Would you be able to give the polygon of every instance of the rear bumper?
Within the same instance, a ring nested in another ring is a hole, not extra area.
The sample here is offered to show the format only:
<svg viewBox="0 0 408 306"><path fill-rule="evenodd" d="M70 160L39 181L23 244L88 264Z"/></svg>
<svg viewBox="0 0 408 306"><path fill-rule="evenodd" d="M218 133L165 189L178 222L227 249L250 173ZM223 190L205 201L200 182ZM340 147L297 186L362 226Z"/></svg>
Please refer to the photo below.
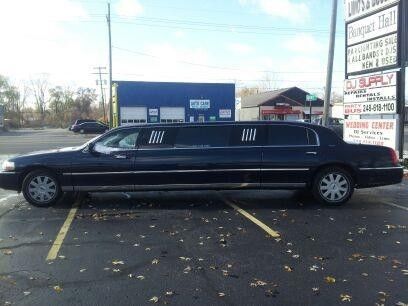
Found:
<svg viewBox="0 0 408 306"><path fill-rule="evenodd" d="M397 184L401 183L403 178L403 167L386 167L384 168L360 168L357 177L357 188L366 188L370 187L383 186Z"/></svg>
<svg viewBox="0 0 408 306"><path fill-rule="evenodd" d="M19 191L20 189L19 183L19 179L20 173L16 172L4 172L0 171L0 188L5 189Z"/></svg>

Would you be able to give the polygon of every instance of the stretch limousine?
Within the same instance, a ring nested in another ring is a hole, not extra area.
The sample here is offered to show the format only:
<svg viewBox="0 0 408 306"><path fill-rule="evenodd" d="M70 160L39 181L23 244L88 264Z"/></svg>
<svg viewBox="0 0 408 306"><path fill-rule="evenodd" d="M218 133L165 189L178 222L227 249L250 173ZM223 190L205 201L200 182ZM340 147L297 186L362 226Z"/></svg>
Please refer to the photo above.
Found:
<svg viewBox="0 0 408 306"><path fill-rule="evenodd" d="M390 148L375 146L347 144L329 129L320 126L297 122L247 122L221 123L175 124L159 124L116 128L79 147L37 152L9 159L3 163L0 175L0 188L21 191L28 202L36 206L48 206L57 202L63 192L81 191L86 192L120 191L177 190L276 189L307 189L321 202L330 205L338 205L348 201L356 188L364 188L401 183L403 170L399 163L395 152Z"/></svg>

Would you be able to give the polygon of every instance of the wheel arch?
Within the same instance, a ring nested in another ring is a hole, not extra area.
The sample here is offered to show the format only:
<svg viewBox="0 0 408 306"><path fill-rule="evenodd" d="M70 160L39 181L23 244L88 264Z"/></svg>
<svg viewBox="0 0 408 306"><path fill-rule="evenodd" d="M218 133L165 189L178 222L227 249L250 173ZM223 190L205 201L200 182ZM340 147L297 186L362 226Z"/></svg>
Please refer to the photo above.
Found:
<svg viewBox="0 0 408 306"><path fill-rule="evenodd" d="M324 169L329 168L340 168L344 170L351 175L352 178L355 186L357 185L357 172L355 168L351 165L343 162L332 162L330 163L322 164L313 171L310 182L309 183L311 187L317 175L317 174Z"/></svg>
<svg viewBox="0 0 408 306"><path fill-rule="evenodd" d="M18 192L21 192L22 190L23 181L28 174L34 171L41 170L47 171L52 173L60 183L60 178L59 174L55 171L55 169L45 166L41 165L34 165L24 168L19 177L18 185L19 189Z"/></svg>

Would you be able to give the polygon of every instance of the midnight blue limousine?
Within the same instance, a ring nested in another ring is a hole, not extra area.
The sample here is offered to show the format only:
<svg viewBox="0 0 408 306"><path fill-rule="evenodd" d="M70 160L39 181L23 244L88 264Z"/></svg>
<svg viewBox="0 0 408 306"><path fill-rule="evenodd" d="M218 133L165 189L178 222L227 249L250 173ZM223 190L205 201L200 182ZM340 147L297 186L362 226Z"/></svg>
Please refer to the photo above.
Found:
<svg viewBox="0 0 408 306"><path fill-rule="evenodd" d="M0 188L15 190L22 193L27 201L36 206L49 206L55 204L64 192L148 191L155 190L198 190L265 189L305 189L311 192L318 201L328 205L339 205L348 201L356 189L401 183L403 170L393 149L377 146L347 144L331 130L321 126L297 122L239 122L221 123L195 123L159 124L116 128L79 147L67 148L32 153L12 158L4 162L0 174Z"/></svg>

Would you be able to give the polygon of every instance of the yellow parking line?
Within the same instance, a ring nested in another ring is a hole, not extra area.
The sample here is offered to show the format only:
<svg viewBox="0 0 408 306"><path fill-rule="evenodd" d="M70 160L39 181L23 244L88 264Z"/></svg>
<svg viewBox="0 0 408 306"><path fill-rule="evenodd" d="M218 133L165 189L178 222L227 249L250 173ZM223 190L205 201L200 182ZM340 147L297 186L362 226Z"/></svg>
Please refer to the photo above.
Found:
<svg viewBox="0 0 408 306"><path fill-rule="evenodd" d="M280 234L276 231L275 231L265 224L259 220L249 213L239 207L231 202L227 200L225 200L225 203L234 209L242 215L254 223L261 228L269 235L274 238L279 238L280 236Z"/></svg>
<svg viewBox="0 0 408 306"><path fill-rule="evenodd" d="M46 258L47 261L56 259L60 248L61 247L67 233L78 209L80 203L80 199L77 199L72 208L71 208L65 221L56 237L56 238Z"/></svg>

